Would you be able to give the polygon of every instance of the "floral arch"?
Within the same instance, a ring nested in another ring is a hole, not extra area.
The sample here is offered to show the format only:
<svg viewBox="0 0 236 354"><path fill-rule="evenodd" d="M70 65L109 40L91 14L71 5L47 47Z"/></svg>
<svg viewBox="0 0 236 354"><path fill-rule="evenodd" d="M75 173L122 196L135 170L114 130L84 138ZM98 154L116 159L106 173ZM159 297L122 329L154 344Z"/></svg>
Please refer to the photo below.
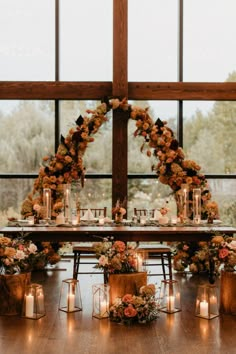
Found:
<svg viewBox="0 0 236 354"><path fill-rule="evenodd" d="M159 118L155 121L150 116L147 108L143 108L130 105L126 99L120 100L116 98L109 99L105 98L103 102L94 110L86 110L87 115L83 117L80 115L76 121L75 126L70 129L66 137L61 136L61 142L55 155L49 156L45 156L37 178L32 191L23 202L21 210L21 214L25 217L39 212L42 204L43 188L50 188L52 192L53 207L52 208L52 216L56 217L59 211L62 207L61 193L63 184L81 180L82 188L84 184L85 170L83 163L83 157L87 147L90 143L94 141L94 136L102 125L108 120L107 113L111 110L115 110L120 109L128 112L130 119L135 120L136 124L136 129L133 136L142 136L144 140L140 150L143 152L145 146L148 156L154 155L158 162L152 166L152 170L155 171L160 182L166 185L169 185L175 195L180 189L182 184L188 184L190 193L189 195L190 201L193 188L201 188L202 215L205 219L209 211L213 212L216 217L218 214L218 205L214 202L210 201L211 197L208 184L204 175L200 173L200 167L196 162L186 159L183 151L174 135L173 131L167 126L167 122L163 121Z"/></svg>

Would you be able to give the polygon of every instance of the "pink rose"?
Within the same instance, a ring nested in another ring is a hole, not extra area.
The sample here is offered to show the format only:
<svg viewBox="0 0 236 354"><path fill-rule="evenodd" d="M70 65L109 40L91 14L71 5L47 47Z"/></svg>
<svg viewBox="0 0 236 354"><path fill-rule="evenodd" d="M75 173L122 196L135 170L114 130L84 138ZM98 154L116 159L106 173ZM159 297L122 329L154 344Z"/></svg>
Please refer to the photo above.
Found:
<svg viewBox="0 0 236 354"><path fill-rule="evenodd" d="M133 296L131 294L128 294L124 295L124 297L122 299L123 302L132 303L133 301Z"/></svg>
<svg viewBox="0 0 236 354"><path fill-rule="evenodd" d="M135 317L137 314L137 310L131 305L129 305L126 309L125 307L124 314L126 317Z"/></svg>
<svg viewBox="0 0 236 354"><path fill-rule="evenodd" d="M219 251L219 258L222 259L226 258L228 256L229 252L230 251L226 248L221 248Z"/></svg>

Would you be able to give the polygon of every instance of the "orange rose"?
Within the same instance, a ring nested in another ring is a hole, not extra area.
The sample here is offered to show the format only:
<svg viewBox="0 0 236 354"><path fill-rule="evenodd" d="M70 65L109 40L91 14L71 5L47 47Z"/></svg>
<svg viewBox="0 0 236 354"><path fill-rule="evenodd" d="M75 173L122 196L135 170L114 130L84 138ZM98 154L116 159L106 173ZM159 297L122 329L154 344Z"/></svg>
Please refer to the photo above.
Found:
<svg viewBox="0 0 236 354"><path fill-rule="evenodd" d="M124 314L125 316L131 318L131 317L135 317L137 314L137 310L131 305L129 305L126 309L125 307Z"/></svg>

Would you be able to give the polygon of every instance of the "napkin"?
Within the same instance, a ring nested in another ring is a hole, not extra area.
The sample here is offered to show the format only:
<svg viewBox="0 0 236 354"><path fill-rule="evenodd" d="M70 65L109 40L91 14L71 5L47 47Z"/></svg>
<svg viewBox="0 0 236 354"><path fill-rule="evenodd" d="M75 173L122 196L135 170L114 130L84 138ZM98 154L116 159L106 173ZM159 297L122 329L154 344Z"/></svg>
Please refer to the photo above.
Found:
<svg viewBox="0 0 236 354"><path fill-rule="evenodd" d="M160 216L161 218L161 213L156 209L155 208L154 215L154 220L159 220Z"/></svg>
<svg viewBox="0 0 236 354"><path fill-rule="evenodd" d="M80 219L81 220L94 220L94 216L90 209L88 209Z"/></svg>

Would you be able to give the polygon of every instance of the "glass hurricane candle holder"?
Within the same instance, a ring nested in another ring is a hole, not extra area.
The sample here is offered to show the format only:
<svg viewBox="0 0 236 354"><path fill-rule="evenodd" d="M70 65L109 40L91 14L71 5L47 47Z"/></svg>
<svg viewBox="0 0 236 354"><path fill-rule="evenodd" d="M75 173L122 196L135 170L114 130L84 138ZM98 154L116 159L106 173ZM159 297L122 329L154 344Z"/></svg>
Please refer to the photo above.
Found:
<svg viewBox="0 0 236 354"><path fill-rule="evenodd" d="M45 316L44 294L44 293L42 285L33 283L34 284L27 285L25 289L24 302L23 306L22 317L28 318L31 319L38 319L44 316Z"/></svg>
<svg viewBox="0 0 236 354"><path fill-rule="evenodd" d="M110 286L107 284L96 284L92 286L93 294L93 311L92 316L96 318L101 319L108 318L109 316L109 292Z"/></svg>
<svg viewBox="0 0 236 354"><path fill-rule="evenodd" d="M200 285L198 288L197 296L196 301L196 313L195 311L196 316L209 320L219 316L219 306L218 302L217 289L215 285Z"/></svg>
<svg viewBox="0 0 236 354"><path fill-rule="evenodd" d="M165 312L170 314L181 311L181 295L178 281L176 280L164 280L161 282L160 297L160 311Z"/></svg>
<svg viewBox="0 0 236 354"><path fill-rule="evenodd" d="M82 304L81 295L80 291L79 280L77 280L72 278L70 279L66 279L62 281L60 296L59 303L59 310L61 311L68 312L66 313L81 311L82 309Z"/></svg>
<svg viewBox="0 0 236 354"><path fill-rule="evenodd" d="M201 221L201 189L199 188L195 188L197 189L193 189L193 219L194 223L199 224Z"/></svg>
<svg viewBox="0 0 236 354"><path fill-rule="evenodd" d="M44 188L43 191L43 204L44 214L44 218L48 224L51 219L51 189L49 188Z"/></svg>

